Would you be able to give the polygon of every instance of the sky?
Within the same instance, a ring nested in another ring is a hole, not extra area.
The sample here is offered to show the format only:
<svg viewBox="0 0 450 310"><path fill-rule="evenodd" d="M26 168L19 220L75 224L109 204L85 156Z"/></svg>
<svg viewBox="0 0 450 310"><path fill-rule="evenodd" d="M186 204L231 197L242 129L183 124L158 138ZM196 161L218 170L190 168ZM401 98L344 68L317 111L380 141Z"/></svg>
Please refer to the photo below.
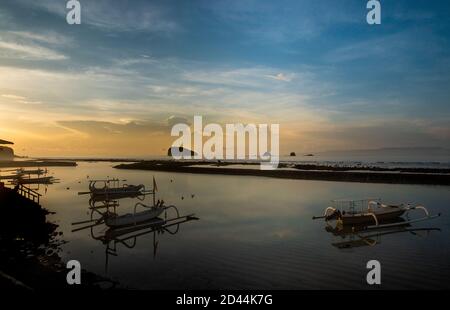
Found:
<svg viewBox="0 0 450 310"><path fill-rule="evenodd" d="M66 21L66 0L1 0L0 5L0 139L14 141L16 154L34 156L143 156L164 154L175 138L170 136L171 125L178 122L192 123L194 115L202 115L205 123L280 123L280 153L394 147L450 147L450 3L446 1L383 0L381 5L382 25L367 25L365 0L334 1L316 0L271 1L259 0L172 1L80 0L82 10L81 25L68 25Z"/></svg>

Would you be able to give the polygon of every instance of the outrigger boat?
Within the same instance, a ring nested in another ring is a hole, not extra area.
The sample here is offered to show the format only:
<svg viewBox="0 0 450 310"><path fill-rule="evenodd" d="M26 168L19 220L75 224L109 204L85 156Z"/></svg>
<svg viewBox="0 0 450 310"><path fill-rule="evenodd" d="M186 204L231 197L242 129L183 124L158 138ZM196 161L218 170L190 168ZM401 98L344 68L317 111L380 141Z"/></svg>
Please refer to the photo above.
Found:
<svg viewBox="0 0 450 310"><path fill-rule="evenodd" d="M155 196L157 189L156 180L153 177L153 190L147 192L144 185L137 185L139 186L123 184L121 187L119 179L105 180L92 180L89 185L90 192L78 194L91 194L90 204L92 210L106 209L106 212L99 212L103 218L103 222L109 227L122 227L133 226L156 218L169 208L175 208L175 206L165 206L163 200L156 202L155 200ZM153 195L153 205L146 205L140 202L135 204L134 208L134 212L123 215L117 215L116 210L118 203L117 201L112 199L118 199L126 197L134 197L149 194ZM95 184L98 182L103 182L104 186L103 188L97 188ZM139 212L136 211L139 206L147 210ZM99 199L103 199L103 203L98 207L96 203L102 201ZM111 182L113 186L109 186ZM113 211L110 210L112 207Z"/></svg>
<svg viewBox="0 0 450 310"><path fill-rule="evenodd" d="M162 214L165 210L175 206L163 206L163 202L161 202L155 206L148 206L142 203L138 203L135 205L133 214L130 213L120 216L110 213L105 219L105 224L109 227L116 228L120 227L135 226L141 223L144 223L156 218ZM147 208L148 210L137 212L135 211L139 207Z"/></svg>
<svg viewBox="0 0 450 310"><path fill-rule="evenodd" d="M35 170L26 170L22 168L17 168L19 169L3 170L7 172L12 172L15 174L4 176L0 176L0 180L9 180L10 184L16 185L21 184L38 184L36 185L42 184L47 185L55 183L59 181L52 176L45 176L48 172L48 170L39 168ZM37 177L32 177L32 175L37 175Z"/></svg>
<svg viewBox="0 0 450 310"><path fill-rule="evenodd" d="M40 168L33 170L26 170L22 168L17 168L19 169L6 170L10 172L15 172L17 176L18 175L41 175L49 173L47 169L40 169Z"/></svg>
<svg viewBox="0 0 450 310"><path fill-rule="evenodd" d="M12 172L15 174L4 176L0 176L0 180L13 180L17 179L22 178L27 175L29 176L34 175L38 175L38 176L47 174L47 169L43 170L44 169L29 170L25 170L21 168L17 169L7 170L3 170L3 172Z"/></svg>
<svg viewBox="0 0 450 310"><path fill-rule="evenodd" d="M112 199L117 199L129 197L136 197L148 194L154 194L154 190L146 191L144 184L137 185L121 184L121 182L119 179L107 179L105 180L91 180L89 183L89 192L79 192L78 195L90 194L92 199L95 200L100 201ZM97 184L102 184L99 188ZM123 182L127 181L125 180L121 181Z"/></svg>
<svg viewBox="0 0 450 310"><path fill-rule="evenodd" d="M365 227L382 227L399 226L395 223L382 224L388 221L392 221L399 218L403 215L407 215L411 210L421 210L425 213L424 217L404 222L402 225L431 219L440 216L440 213L436 215L430 215L428 211L425 207L420 205L414 206L408 203L396 205L390 205L382 203L380 199L370 199L350 200L346 199L340 200L332 200L332 204L330 207L326 208L323 215L313 217L313 219L325 219L325 221L335 220L345 226L367 225Z"/></svg>
<svg viewBox="0 0 450 310"><path fill-rule="evenodd" d="M14 179L11 183L16 185L19 184L52 184L58 181L51 176L50 177L46 177L30 178L26 178L18 177Z"/></svg>

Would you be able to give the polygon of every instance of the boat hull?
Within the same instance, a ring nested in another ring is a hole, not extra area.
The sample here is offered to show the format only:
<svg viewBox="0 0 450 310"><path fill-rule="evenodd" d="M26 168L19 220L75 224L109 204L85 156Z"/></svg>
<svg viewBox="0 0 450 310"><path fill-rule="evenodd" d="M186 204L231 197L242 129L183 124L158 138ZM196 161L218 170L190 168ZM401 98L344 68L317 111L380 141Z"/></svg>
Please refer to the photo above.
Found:
<svg viewBox="0 0 450 310"><path fill-rule="evenodd" d="M347 214L342 216L340 220L342 221L343 225L352 225L371 224L375 225L376 223L374 218L372 214L366 213L361 214L349 215ZM406 211L404 209L396 208L391 208L388 210L384 210L377 212L373 212L377 219L378 223L389 221L396 219L403 215Z"/></svg>
<svg viewBox="0 0 450 310"><path fill-rule="evenodd" d="M98 200L104 200L103 198L115 199L129 197L134 197L142 195L144 189L145 188L141 185L137 186L129 186L118 188L104 188L100 189L93 187L90 188L91 193L92 197L94 197Z"/></svg>
<svg viewBox="0 0 450 310"><path fill-rule="evenodd" d="M40 178L36 178L26 179L28 178L22 179L20 178L13 181L14 184L25 184L23 185L32 184L52 184L53 182L53 177L44 177Z"/></svg>

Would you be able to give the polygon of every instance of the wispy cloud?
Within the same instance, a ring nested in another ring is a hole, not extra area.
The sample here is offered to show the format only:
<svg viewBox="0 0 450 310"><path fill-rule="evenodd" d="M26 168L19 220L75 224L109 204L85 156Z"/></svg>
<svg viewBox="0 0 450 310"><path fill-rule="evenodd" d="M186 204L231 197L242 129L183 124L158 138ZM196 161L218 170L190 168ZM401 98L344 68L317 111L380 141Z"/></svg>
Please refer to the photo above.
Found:
<svg viewBox="0 0 450 310"><path fill-rule="evenodd" d="M25 45L12 42L4 42L3 40L0 44L0 57L20 59L37 60L64 60L68 58L68 57L58 52L41 46L33 45Z"/></svg>
<svg viewBox="0 0 450 310"><path fill-rule="evenodd" d="M4 98L8 99L15 102L23 104L28 104L35 105L40 104L43 102L30 100L26 97L12 94L2 94L1 97Z"/></svg>
<svg viewBox="0 0 450 310"><path fill-rule="evenodd" d="M68 45L69 39L54 32L50 32L45 35L24 31L5 31L0 33L0 57L11 59L38 60L51 60L56 61L70 58L52 47Z"/></svg>
<svg viewBox="0 0 450 310"><path fill-rule="evenodd" d="M11 94L2 94L1 97L13 100L23 100L27 99L25 97Z"/></svg>
<svg viewBox="0 0 450 310"><path fill-rule="evenodd" d="M214 14L224 22L228 23L230 27L236 27L241 33L245 33L248 37L252 38L252 42L259 41L265 44L276 43L290 43L299 40L307 40L316 37L337 24L352 24L359 21L355 15L356 11L349 8L355 7L355 3L348 3L345 6L338 2L298 0L299 1L284 1L277 3L270 1L256 1L252 0L232 1L225 0L223 1L210 1L206 2L205 7L209 12L209 14Z"/></svg>
<svg viewBox="0 0 450 310"><path fill-rule="evenodd" d="M147 1L136 1L130 6L128 2L113 0L98 0L94 1L82 1L82 23L100 28L107 31L142 31L152 33L169 33L179 30L177 23L163 7ZM38 1L19 0L20 2L38 9L45 10L59 16L65 18L67 11L65 1L44 0Z"/></svg>
<svg viewBox="0 0 450 310"><path fill-rule="evenodd" d="M267 77L276 80L281 81L288 82L292 81L292 76L288 76L282 73L279 73L275 75L267 75Z"/></svg>
<svg viewBox="0 0 450 310"><path fill-rule="evenodd" d="M61 46L64 45L66 46L71 44L72 40L68 36L62 35L53 31L48 32L44 33L37 33L26 31L8 31L3 33L3 36L8 35L14 38L19 39L25 39L30 40L36 42L44 43Z"/></svg>

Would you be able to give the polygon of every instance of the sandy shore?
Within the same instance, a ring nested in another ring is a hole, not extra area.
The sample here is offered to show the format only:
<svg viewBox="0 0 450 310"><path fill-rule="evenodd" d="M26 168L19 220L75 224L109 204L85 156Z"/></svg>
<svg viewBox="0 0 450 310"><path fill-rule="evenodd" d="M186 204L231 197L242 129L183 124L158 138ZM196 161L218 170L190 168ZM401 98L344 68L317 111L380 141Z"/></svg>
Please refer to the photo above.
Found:
<svg viewBox="0 0 450 310"><path fill-rule="evenodd" d="M347 168L328 166L304 165L288 169L267 170L251 169L245 168L245 164L240 168L224 168L219 166L228 165L232 163L221 163L215 166L207 162L192 162L156 161L143 161L135 163L117 165L115 168L122 169L130 169L160 171L182 173L226 175L256 176L278 178L349 182L376 183L409 184L450 185L450 174L448 169L410 168L392 169L374 169L357 167Z"/></svg>

